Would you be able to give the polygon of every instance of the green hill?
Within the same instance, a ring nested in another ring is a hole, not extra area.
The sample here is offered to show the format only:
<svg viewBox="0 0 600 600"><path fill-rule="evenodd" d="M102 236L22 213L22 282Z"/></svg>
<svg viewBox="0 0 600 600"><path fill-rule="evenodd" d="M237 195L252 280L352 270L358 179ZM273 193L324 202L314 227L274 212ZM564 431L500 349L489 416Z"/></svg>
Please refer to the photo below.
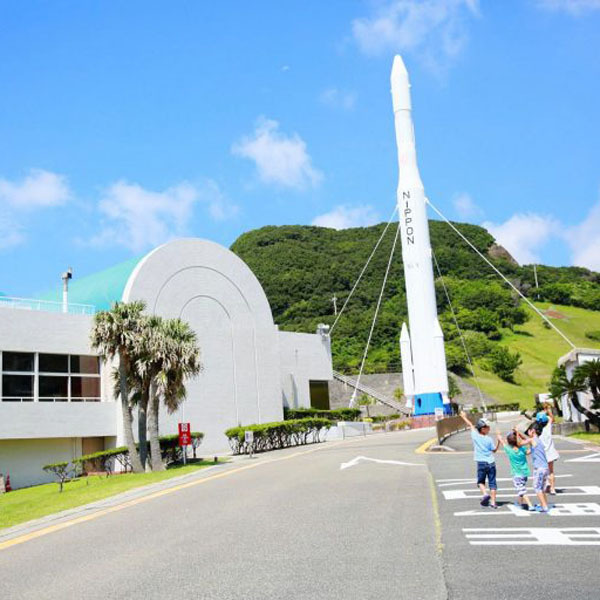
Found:
<svg viewBox="0 0 600 600"><path fill-rule="evenodd" d="M543 391L559 356L570 349L561 337L548 328L444 222L429 221L432 247L470 353L473 357L482 389L501 402L519 399L524 407L533 403L533 394ZM385 228L384 223L370 227L339 230L310 226L266 227L243 234L232 244L232 250L248 264L262 284L270 302L276 323L285 330L314 332L318 323L332 324L335 318L332 297L337 296L338 309L342 306L367 259ZM535 289L533 267L518 265L484 228L468 224L456 224L460 231L504 273L509 277L522 293L542 302L552 302L565 317L556 323L578 345L597 347L598 343L584 337L586 331L600 329L600 274L582 268L537 266L539 288ZM334 367L343 372L356 372L360 363L395 233L393 224L386 234L332 335ZM401 252L398 245L365 368L366 372L398 371L400 367L398 339L401 326L407 315ZM437 271L436 285L440 323L444 331L449 369L468 378L467 360ZM522 363L512 376L501 366L515 359L514 352L519 352ZM501 348L509 348L509 354L503 353Z"/></svg>

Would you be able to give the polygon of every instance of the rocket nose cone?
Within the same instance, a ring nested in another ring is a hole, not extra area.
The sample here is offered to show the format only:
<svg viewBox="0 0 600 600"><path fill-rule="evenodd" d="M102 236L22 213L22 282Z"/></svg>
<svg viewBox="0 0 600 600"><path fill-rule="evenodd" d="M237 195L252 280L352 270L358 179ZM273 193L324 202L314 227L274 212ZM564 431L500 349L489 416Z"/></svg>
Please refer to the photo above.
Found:
<svg viewBox="0 0 600 600"><path fill-rule="evenodd" d="M394 59L390 79L392 96L394 111L406 109L411 110L410 87L408 72L400 55L396 55Z"/></svg>
<svg viewBox="0 0 600 600"><path fill-rule="evenodd" d="M401 56L399 55L395 55L393 62L392 70L391 75L392 79L399 77L408 77L408 72Z"/></svg>

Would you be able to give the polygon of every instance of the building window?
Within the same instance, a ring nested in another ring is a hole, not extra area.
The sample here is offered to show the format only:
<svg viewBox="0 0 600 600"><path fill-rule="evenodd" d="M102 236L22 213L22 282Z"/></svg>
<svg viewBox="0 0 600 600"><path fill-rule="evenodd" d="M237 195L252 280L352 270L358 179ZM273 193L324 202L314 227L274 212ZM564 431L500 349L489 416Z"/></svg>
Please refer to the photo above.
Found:
<svg viewBox="0 0 600 600"><path fill-rule="evenodd" d="M3 352L3 372L34 372L34 353Z"/></svg>
<svg viewBox="0 0 600 600"><path fill-rule="evenodd" d="M34 375L9 375L3 374L2 379L2 401L34 401Z"/></svg>
<svg viewBox="0 0 600 600"><path fill-rule="evenodd" d="M0 395L2 401L77 402L97 402L101 400L100 358L96 356L35 353L1 352L1 369L2 373Z"/></svg>

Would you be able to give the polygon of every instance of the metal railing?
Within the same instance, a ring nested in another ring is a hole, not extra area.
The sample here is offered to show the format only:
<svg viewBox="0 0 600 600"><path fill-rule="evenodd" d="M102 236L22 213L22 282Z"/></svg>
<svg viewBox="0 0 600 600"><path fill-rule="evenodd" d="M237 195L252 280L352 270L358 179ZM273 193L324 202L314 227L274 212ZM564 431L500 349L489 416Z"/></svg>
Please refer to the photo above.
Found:
<svg viewBox="0 0 600 600"><path fill-rule="evenodd" d="M373 398L377 401L397 411L406 415L412 415L412 410L401 403L364 384L351 377L342 374L336 371L333 371L333 378L355 389L360 392L364 393Z"/></svg>
<svg viewBox="0 0 600 600"><path fill-rule="evenodd" d="M96 311L95 306L91 305L74 303L68 303L66 312L63 309L63 303L54 301L22 298L5 296L0 296L0 308L8 308L22 310L40 311L56 313L61 313L65 312L69 314L84 315L94 315Z"/></svg>

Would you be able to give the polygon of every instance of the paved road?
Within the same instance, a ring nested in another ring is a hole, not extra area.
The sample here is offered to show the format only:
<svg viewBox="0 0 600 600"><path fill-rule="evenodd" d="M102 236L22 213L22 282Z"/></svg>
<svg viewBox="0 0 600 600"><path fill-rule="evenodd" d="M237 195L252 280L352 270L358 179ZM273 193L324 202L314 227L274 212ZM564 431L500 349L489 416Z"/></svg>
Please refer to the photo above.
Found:
<svg viewBox="0 0 600 600"><path fill-rule="evenodd" d="M470 453L414 454L414 448L433 434L430 430L387 434L263 455L210 471L179 488L135 500L122 509L89 514L91 519L0 550L0 599L108 598L131 599L177 598L224 599L407 599L416 600L501 598L587 599L599 597L600 515L600 486L600 459L584 447L561 441L560 486L567 491L559 499L569 516L515 515L506 503L499 511L482 510L473 494L473 466ZM504 544L512 539L530 544L541 539L554 545L526 545ZM509 476L505 458L499 456L500 478ZM474 536L514 534L515 526L522 537L514 538ZM459 437L452 444L460 448L469 442ZM510 481L500 482L500 487L510 487ZM494 528L499 531L464 531ZM483 541L494 545L473 545Z"/></svg>
<svg viewBox="0 0 600 600"><path fill-rule="evenodd" d="M445 588L436 544L430 478L423 455L415 455L412 449L432 432L414 432L377 435L336 445L332 443L247 459L218 473L219 477L0 551L0 598L120 598L282 599L326 599L445 598ZM340 465L360 456L414 463L418 466L365 462L340 470ZM251 463L253 468L236 470Z"/></svg>

